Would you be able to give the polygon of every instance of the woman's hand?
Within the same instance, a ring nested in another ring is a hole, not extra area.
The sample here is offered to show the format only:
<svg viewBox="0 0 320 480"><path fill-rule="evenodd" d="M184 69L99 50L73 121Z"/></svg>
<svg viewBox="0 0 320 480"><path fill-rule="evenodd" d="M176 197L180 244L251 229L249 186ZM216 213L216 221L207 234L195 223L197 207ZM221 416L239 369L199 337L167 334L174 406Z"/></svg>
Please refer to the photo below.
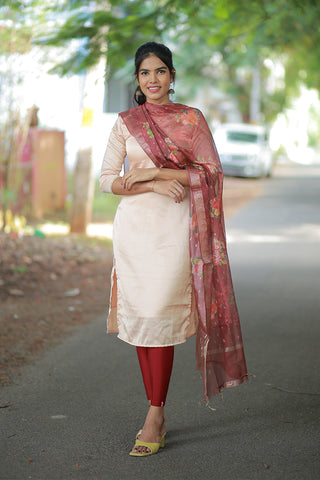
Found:
<svg viewBox="0 0 320 480"><path fill-rule="evenodd" d="M134 184L140 182L144 182L154 180L159 170L158 168L135 168L137 169L132 169L126 172L122 178L122 185L125 190L130 190Z"/></svg>
<svg viewBox="0 0 320 480"><path fill-rule="evenodd" d="M155 180L153 186L153 191L156 193L169 196L177 203L181 203L186 195L186 191L185 187L180 184L177 180Z"/></svg>

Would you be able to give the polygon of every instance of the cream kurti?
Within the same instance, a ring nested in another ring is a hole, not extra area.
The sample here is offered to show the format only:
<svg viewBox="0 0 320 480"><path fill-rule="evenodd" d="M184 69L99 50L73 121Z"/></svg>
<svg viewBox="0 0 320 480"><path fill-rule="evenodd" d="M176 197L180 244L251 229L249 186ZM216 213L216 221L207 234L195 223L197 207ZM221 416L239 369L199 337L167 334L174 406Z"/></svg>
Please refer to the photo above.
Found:
<svg viewBox="0 0 320 480"><path fill-rule="evenodd" d="M114 263L108 324L108 332L117 332L120 339L137 346L168 346L182 343L197 332L197 318L193 292L189 248L189 194L180 204L176 204L170 197L150 192L137 195L123 196L117 210L114 222L113 242L114 246ZM111 193L112 182L120 175L126 154L130 168L153 168L154 164L129 132L122 119L119 117L111 133L102 166L100 181L100 187L102 191Z"/></svg>

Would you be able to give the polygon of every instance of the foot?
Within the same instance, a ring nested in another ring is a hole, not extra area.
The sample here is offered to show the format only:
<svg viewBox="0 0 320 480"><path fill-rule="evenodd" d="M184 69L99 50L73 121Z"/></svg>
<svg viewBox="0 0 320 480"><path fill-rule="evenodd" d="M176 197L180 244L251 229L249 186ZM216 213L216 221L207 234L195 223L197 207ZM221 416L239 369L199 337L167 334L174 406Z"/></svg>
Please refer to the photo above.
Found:
<svg viewBox="0 0 320 480"><path fill-rule="evenodd" d="M142 457L143 456L147 456L158 453L160 447L160 443L145 442L139 441L141 440L136 440L134 447L131 451L130 454L132 456Z"/></svg>
<svg viewBox="0 0 320 480"><path fill-rule="evenodd" d="M159 444L164 436L165 430L165 422L166 418L163 407L156 407L150 406L150 408L143 428L141 432L138 437L138 440L142 442L149 443ZM146 454L151 453L151 449L149 447L141 445L135 445L131 453Z"/></svg>
<svg viewBox="0 0 320 480"><path fill-rule="evenodd" d="M167 416L164 412L163 414L163 423L161 429L161 436L163 439L166 432L166 426ZM137 434L136 437L136 439L140 439L140 435L141 435L143 429L140 429Z"/></svg>

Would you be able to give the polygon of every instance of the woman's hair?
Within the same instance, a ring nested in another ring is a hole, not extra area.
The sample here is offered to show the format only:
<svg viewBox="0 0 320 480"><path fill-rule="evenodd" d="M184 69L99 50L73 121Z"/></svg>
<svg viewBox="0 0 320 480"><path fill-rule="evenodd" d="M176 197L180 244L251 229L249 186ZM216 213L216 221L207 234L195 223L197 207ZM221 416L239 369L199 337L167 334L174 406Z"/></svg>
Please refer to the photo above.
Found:
<svg viewBox="0 0 320 480"><path fill-rule="evenodd" d="M135 54L135 75L137 79L138 77L140 66L143 60L152 55L156 56L168 67L170 74L174 73L174 69L173 65L172 56L170 49L163 44L154 42L148 42L141 45L137 50ZM146 98L138 85L134 93L134 99L140 106L146 102Z"/></svg>

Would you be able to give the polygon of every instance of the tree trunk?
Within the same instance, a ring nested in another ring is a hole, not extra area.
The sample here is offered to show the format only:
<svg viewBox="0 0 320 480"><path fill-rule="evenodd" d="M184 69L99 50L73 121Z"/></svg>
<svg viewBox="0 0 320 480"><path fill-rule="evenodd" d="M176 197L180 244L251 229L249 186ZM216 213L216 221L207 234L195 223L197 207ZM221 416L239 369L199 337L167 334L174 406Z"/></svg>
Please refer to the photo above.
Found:
<svg viewBox="0 0 320 480"><path fill-rule="evenodd" d="M261 105L260 107L261 100L261 89L260 68L258 60L257 64L253 70L252 76L252 80L250 100L250 123L258 123L261 119Z"/></svg>
<svg viewBox="0 0 320 480"><path fill-rule="evenodd" d="M86 233L86 229L91 217L94 186L91 172L92 170L92 148L88 147L79 150L74 176L73 196L73 200L70 218L70 231L74 233Z"/></svg>

